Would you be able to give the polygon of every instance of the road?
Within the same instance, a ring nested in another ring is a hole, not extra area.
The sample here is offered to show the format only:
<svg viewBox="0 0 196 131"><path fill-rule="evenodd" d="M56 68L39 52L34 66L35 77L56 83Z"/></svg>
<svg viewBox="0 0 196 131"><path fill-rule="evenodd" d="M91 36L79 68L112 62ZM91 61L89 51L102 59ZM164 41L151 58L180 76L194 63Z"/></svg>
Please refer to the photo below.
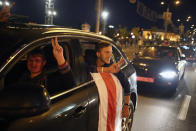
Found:
<svg viewBox="0 0 196 131"><path fill-rule="evenodd" d="M149 89L145 89L139 94L138 101L137 109L135 113L132 131L196 131L196 66L187 65L184 76L184 79L180 81L180 83L177 89L176 93L171 96L167 96L164 91L157 91Z"/></svg>

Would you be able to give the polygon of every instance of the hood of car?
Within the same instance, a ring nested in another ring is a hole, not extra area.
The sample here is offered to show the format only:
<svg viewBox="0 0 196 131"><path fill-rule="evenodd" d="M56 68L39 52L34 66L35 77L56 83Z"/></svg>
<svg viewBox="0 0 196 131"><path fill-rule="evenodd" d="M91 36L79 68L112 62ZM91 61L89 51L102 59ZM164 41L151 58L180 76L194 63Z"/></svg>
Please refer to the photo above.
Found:
<svg viewBox="0 0 196 131"><path fill-rule="evenodd" d="M166 70L172 70L177 71L176 66L174 61L169 59L153 58L144 58L140 57L142 58L137 58L133 60L133 66L134 66L136 70L138 75L153 76L154 76L159 73Z"/></svg>

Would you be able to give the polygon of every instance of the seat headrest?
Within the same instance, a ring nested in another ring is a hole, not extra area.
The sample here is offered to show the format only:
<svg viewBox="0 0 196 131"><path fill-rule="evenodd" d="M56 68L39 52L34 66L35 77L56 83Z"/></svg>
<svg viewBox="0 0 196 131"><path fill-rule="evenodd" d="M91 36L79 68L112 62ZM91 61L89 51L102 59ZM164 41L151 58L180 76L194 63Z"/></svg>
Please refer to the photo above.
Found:
<svg viewBox="0 0 196 131"><path fill-rule="evenodd" d="M97 56L96 55L96 51L92 49L87 49L86 51L85 49L85 54L84 58L86 63L90 65L90 64L94 64L96 62Z"/></svg>

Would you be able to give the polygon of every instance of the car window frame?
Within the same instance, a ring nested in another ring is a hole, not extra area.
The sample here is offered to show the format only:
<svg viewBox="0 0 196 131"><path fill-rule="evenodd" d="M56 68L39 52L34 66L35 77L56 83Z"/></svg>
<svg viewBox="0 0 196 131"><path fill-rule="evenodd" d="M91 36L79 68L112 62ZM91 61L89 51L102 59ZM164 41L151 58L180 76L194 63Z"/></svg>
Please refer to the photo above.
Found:
<svg viewBox="0 0 196 131"><path fill-rule="evenodd" d="M6 87L8 85L5 85L5 79L8 74L19 61L26 55L27 55L27 53L37 48L42 46L46 46L50 45L51 41L51 38L58 37L60 36L49 36L51 37L46 37L37 39L28 43L26 43L22 45L11 55L9 60L7 61L3 67L3 69L1 68L2 73L1 74L2 76L0 78L0 83L2 88ZM59 43L61 43L66 42L60 40ZM52 44L51 45L52 47Z"/></svg>
<svg viewBox="0 0 196 131"><path fill-rule="evenodd" d="M128 65L128 62L126 60L125 57L122 55L122 52L114 44L112 45L113 49L115 49L116 51L121 56L121 58L123 58L124 59L124 63L121 65L121 69L125 68ZM118 62L117 60L116 62ZM114 50L113 51L114 52ZM114 55L113 55L115 57ZM113 53L114 54L114 53Z"/></svg>
<svg viewBox="0 0 196 131"><path fill-rule="evenodd" d="M121 67L121 69L125 68L128 64L127 59L126 60L125 57L120 50L115 44L115 42L109 42L104 40L96 39L88 39L88 40L85 38L79 38L87 41L88 41L89 44L93 42L94 45L100 43L107 43L113 46L112 47L113 49L114 47L119 54L120 54L121 58L123 58L124 59L124 63ZM118 62L114 59L115 61L113 62ZM112 57L114 58L114 54Z"/></svg>

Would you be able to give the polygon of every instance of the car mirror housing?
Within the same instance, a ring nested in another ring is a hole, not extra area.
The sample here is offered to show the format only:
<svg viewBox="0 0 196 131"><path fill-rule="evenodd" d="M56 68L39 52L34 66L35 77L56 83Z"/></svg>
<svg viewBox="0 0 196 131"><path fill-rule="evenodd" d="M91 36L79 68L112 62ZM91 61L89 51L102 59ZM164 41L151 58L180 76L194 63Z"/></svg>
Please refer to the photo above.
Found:
<svg viewBox="0 0 196 131"><path fill-rule="evenodd" d="M49 109L50 102L50 98L48 93L46 89L42 87L37 85L27 84L16 84L11 86L10 86L1 90L0 95L0 115L4 117L8 117L10 118L14 117L19 117L30 116L38 114L43 112Z"/></svg>
<svg viewBox="0 0 196 131"><path fill-rule="evenodd" d="M185 60L186 57L185 54L181 54L181 59L184 60Z"/></svg>

